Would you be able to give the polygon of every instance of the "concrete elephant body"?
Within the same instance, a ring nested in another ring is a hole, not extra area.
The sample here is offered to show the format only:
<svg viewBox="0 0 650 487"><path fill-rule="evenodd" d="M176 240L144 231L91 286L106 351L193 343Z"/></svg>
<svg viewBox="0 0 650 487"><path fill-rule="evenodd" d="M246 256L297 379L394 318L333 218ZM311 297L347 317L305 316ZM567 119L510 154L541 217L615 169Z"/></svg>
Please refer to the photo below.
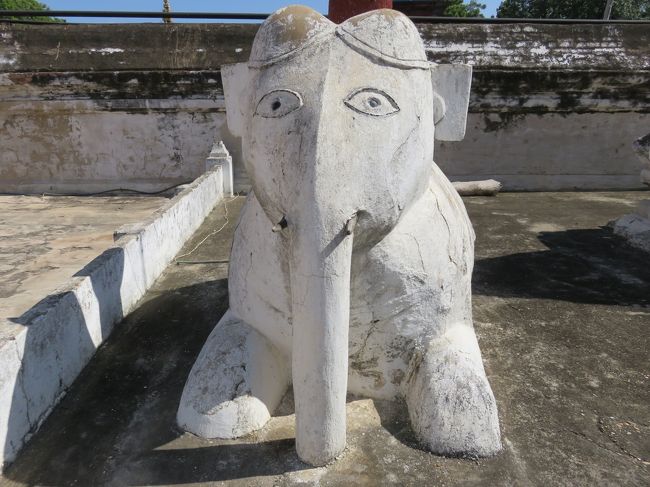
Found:
<svg viewBox="0 0 650 487"><path fill-rule="evenodd" d="M245 162L253 183L235 234L229 275L230 309L211 334L188 379L177 418L181 427L206 437L238 437L263 426L292 382L296 407L297 450L302 459L317 466L332 461L345 447L345 398L347 391L375 398L405 397L414 430L426 448L444 454L490 455L500 449L499 428L494 399L485 375L471 319L471 275L473 263L473 231L460 197L432 160L434 127L440 138L463 137L469 70L452 71L428 63L415 26L402 15L388 9L356 17L337 27L318 14L301 6L279 10L264 23L256 38L249 63L223 69L230 128L243 137Z"/></svg>
<svg viewBox="0 0 650 487"><path fill-rule="evenodd" d="M389 235L368 251L353 253L350 298L350 323L348 391L378 399L388 399L404 395L411 366L432 339L443 335L451 326L471 322L469 289L473 262L473 233L462 202L445 176L436 171L430 182L430 188L404 217ZM279 351L290 357L292 348L291 300L286 235L271 232L272 225L260 206L254 194L250 194L243 210L233 244L229 282L231 311L270 340ZM465 223L448 227L446 221Z"/></svg>

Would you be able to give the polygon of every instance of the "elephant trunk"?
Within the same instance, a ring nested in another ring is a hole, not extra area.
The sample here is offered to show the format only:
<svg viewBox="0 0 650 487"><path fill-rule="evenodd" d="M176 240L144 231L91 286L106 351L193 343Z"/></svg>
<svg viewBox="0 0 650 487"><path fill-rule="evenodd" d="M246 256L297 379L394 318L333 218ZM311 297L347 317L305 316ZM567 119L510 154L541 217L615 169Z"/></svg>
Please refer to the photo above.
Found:
<svg viewBox="0 0 650 487"><path fill-rule="evenodd" d="M310 222L298 222L291 232L291 275L293 334L292 372L296 414L296 446L299 457L304 461L315 466L321 466L331 462L344 451L346 440L346 401L348 366L348 342L350 303L350 274L354 225L356 217L346 222L345 217L322 219L318 212Z"/></svg>

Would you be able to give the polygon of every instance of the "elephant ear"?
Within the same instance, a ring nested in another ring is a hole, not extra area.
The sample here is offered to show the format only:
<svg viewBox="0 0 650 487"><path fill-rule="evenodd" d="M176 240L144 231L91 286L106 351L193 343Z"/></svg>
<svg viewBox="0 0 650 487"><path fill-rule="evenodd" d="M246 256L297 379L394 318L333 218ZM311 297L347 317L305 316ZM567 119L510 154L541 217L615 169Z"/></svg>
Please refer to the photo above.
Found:
<svg viewBox="0 0 650 487"><path fill-rule="evenodd" d="M224 92L226 110L227 124L231 133L236 136L241 137L245 131L245 126L250 116L251 95L252 81L252 72L247 63L238 63L236 64L229 64L221 66L221 74Z"/></svg>
<svg viewBox="0 0 650 487"><path fill-rule="evenodd" d="M463 64L450 64L444 65L432 64L431 70L434 104L435 139L443 141L461 141L465 135L467 115L470 93L472 73L472 66Z"/></svg>

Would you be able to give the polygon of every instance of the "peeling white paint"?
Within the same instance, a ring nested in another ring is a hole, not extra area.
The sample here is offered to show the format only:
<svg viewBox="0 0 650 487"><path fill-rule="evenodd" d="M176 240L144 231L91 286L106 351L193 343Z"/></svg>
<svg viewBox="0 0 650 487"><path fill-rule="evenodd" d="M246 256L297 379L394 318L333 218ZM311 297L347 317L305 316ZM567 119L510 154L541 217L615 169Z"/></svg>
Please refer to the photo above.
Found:
<svg viewBox="0 0 650 487"><path fill-rule="evenodd" d="M0 65L7 65L11 66L16 64L17 61L15 57L8 57L1 55L0 56Z"/></svg>
<svg viewBox="0 0 650 487"><path fill-rule="evenodd" d="M549 48L545 46L541 45L543 46L540 46L529 48L529 52L536 55L544 55L549 53Z"/></svg>
<svg viewBox="0 0 650 487"><path fill-rule="evenodd" d="M454 38L436 35L436 30L429 26L419 26L424 36L426 50L434 59L438 56L478 65L491 65L495 64L520 68L526 66L562 66L597 65L609 60L618 67L641 68L646 69L650 67L650 58L631 54L630 50L619 36L620 32L615 31L615 35L609 36L601 31L593 36L587 35L567 38L567 33L561 30L556 37L550 36L548 29L531 26L515 27L484 25L480 27L459 27L468 30L469 37L478 41L464 41L461 32ZM479 42L475 29L482 29L485 34Z"/></svg>
<svg viewBox="0 0 650 487"><path fill-rule="evenodd" d="M103 55L108 54L112 54L124 52L124 49L118 48L104 48L96 49L92 48L87 51L92 52L97 52Z"/></svg>

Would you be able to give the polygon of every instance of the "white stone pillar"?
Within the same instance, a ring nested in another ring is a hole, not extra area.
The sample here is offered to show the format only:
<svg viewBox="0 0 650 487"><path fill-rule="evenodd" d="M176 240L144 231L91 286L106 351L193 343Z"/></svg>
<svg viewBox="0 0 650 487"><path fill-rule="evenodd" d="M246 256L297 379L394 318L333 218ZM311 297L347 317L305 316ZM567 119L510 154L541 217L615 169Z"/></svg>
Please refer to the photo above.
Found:
<svg viewBox="0 0 650 487"><path fill-rule="evenodd" d="M234 195L233 174L233 162L232 157L222 141L215 141L211 151L206 160L206 171L210 171L217 166L221 166L223 175L224 195L232 197Z"/></svg>

